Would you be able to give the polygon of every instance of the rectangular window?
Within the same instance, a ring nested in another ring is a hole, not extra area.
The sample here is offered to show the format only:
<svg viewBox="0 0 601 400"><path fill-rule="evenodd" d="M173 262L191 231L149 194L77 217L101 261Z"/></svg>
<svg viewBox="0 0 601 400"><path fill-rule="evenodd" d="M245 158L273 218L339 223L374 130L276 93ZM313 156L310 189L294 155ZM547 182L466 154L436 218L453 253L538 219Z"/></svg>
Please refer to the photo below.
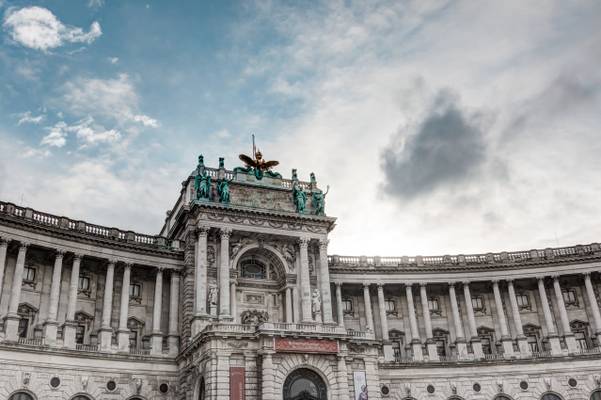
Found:
<svg viewBox="0 0 601 400"><path fill-rule="evenodd" d="M131 349L137 349L138 345L138 334L137 330L132 330L130 331L129 340L129 345Z"/></svg>
<svg viewBox="0 0 601 400"><path fill-rule="evenodd" d="M81 291L89 291L90 289L90 277L80 276L79 279L78 289Z"/></svg>
<svg viewBox="0 0 601 400"><path fill-rule="evenodd" d="M583 332L575 332L575 337L577 345L580 349L584 350L588 349L588 346L585 333Z"/></svg>
<svg viewBox="0 0 601 400"><path fill-rule="evenodd" d="M536 336L527 336L527 341L530 348L531 352L536 353L540 352L539 351L538 341Z"/></svg>
<svg viewBox="0 0 601 400"><path fill-rule="evenodd" d="M393 299L389 299L385 300L385 305L386 313L389 314L396 314L396 304Z"/></svg>
<svg viewBox="0 0 601 400"><path fill-rule="evenodd" d="M19 320L18 331L18 336L22 338L27 338L29 323L29 319L27 318L22 318Z"/></svg>
<svg viewBox="0 0 601 400"><path fill-rule="evenodd" d="M576 294L574 289L570 289L562 292L563 296L564 302L567 305L576 305L578 304Z"/></svg>
<svg viewBox="0 0 601 400"><path fill-rule="evenodd" d="M474 311L482 311L484 307L483 306L483 300L482 298L478 296L479 297L474 297L470 300L472 300L472 306Z"/></svg>
<svg viewBox="0 0 601 400"><path fill-rule="evenodd" d="M439 303L438 298L429 298L428 301L428 306L431 313L440 313Z"/></svg>
<svg viewBox="0 0 601 400"><path fill-rule="evenodd" d="M23 277L23 281L27 282L31 282L35 281L36 273L36 269L32 267L26 267L24 268Z"/></svg>
<svg viewBox="0 0 601 400"><path fill-rule="evenodd" d="M492 351L491 342L490 338L486 336L484 337L481 336L480 338L481 338L482 349L484 354L492 354Z"/></svg>
<svg viewBox="0 0 601 400"><path fill-rule="evenodd" d="M352 314L353 312L353 304L351 299L343 299L342 304L343 312L346 314Z"/></svg>
<svg viewBox="0 0 601 400"><path fill-rule="evenodd" d="M525 294L517 294L516 297L517 303L519 308L529 308L530 306L529 297Z"/></svg>
<svg viewBox="0 0 601 400"><path fill-rule="evenodd" d="M141 296L141 285L139 284L130 284L129 292L130 298L140 298Z"/></svg>
<svg viewBox="0 0 601 400"><path fill-rule="evenodd" d="M446 355L446 345L444 340L443 339L435 338L435 342L438 356L441 357L447 356Z"/></svg>
<svg viewBox="0 0 601 400"><path fill-rule="evenodd" d="M395 341L396 342L392 342L392 346L394 357L396 360L400 360L401 358L401 352L400 343Z"/></svg>
<svg viewBox="0 0 601 400"><path fill-rule="evenodd" d="M86 329L85 325L82 325L80 324L76 326L76 333L75 337L77 345L78 344L83 344L84 342L85 333Z"/></svg>

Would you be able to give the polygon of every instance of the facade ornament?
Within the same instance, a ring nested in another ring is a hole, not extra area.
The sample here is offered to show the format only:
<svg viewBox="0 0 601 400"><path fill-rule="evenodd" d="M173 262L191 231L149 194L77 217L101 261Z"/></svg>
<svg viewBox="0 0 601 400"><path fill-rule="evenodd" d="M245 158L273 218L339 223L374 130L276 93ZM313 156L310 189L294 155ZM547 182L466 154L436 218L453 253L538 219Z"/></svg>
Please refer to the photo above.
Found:
<svg viewBox="0 0 601 400"><path fill-rule="evenodd" d="M81 379L81 383L83 391L87 391L88 384L89 380L89 377L87 376L82 376Z"/></svg>
<svg viewBox="0 0 601 400"><path fill-rule="evenodd" d="M216 256L215 248L212 246L208 246L207 249L207 261L209 266L214 266L215 262Z"/></svg>
<svg viewBox="0 0 601 400"><path fill-rule="evenodd" d="M198 162L194 184L196 195L196 199L209 199L211 190L211 178L208 174L205 168L204 163L204 159L203 155L199 155Z"/></svg>
<svg viewBox="0 0 601 400"><path fill-rule="evenodd" d="M239 158L245 165L245 167L235 167L234 172L252 173L258 181L260 180L266 175L273 178L282 178L281 174L269 170L273 167L279 165L279 162L274 160L270 161L266 161L259 149L255 147L254 135L252 135L253 147L252 158L244 154L239 154Z"/></svg>
<svg viewBox="0 0 601 400"><path fill-rule="evenodd" d="M551 378L546 377L546 378L543 379L547 392L551 390L552 383Z"/></svg>
<svg viewBox="0 0 601 400"><path fill-rule="evenodd" d="M29 372L24 372L23 375L22 382L24 386L26 386L30 383L31 377L31 373Z"/></svg>
<svg viewBox="0 0 601 400"><path fill-rule="evenodd" d="M504 391L504 384L502 380L498 380L496 383L497 388L497 392L499 393L503 393Z"/></svg>
<svg viewBox="0 0 601 400"><path fill-rule="evenodd" d="M593 380L595 383L597 388L601 388L601 376L599 375L595 375L593 376Z"/></svg>
<svg viewBox="0 0 601 400"><path fill-rule="evenodd" d="M243 238L237 241L238 242L233 243L232 247L230 251L230 258L233 260L238 254L241 249L246 246L255 243L255 241L249 238Z"/></svg>
<svg viewBox="0 0 601 400"><path fill-rule="evenodd" d="M269 314L265 311L253 310L245 310L241 315L241 320L242 324L249 325L257 325L266 322L268 322L269 318Z"/></svg>
<svg viewBox="0 0 601 400"><path fill-rule="evenodd" d="M136 393L138 396L141 392L143 382L141 378L135 378L133 381L135 388Z"/></svg>
<svg viewBox="0 0 601 400"><path fill-rule="evenodd" d="M318 289L313 289L312 296L312 311L315 318L315 316L320 314L321 312L321 299L320 294Z"/></svg>
<svg viewBox="0 0 601 400"><path fill-rule="evenodd" d="M411 397L411 384L409 383L405 383L404 386L405 393L406 397Z"/></svg>

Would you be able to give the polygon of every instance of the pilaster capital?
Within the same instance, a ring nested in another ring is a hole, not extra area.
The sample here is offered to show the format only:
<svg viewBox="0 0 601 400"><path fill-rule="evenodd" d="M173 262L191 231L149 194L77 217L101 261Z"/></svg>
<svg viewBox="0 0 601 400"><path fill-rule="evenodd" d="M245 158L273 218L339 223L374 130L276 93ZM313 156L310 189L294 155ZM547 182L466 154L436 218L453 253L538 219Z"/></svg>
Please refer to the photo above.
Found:
<svg viewBox="0 0 601 400"><path fill-rule="evenodd" d="M310 239L307 237L299 237L297 241L297 242L301 248L305 248L308 246Z"/></svg>
<svg viewBox="0 0 601 400"><path fill-rule="evenodd" d="M221 228L220 231L220 236L222 240L225 239L229 239L232 233L232 229L230 228Z"/></svg>

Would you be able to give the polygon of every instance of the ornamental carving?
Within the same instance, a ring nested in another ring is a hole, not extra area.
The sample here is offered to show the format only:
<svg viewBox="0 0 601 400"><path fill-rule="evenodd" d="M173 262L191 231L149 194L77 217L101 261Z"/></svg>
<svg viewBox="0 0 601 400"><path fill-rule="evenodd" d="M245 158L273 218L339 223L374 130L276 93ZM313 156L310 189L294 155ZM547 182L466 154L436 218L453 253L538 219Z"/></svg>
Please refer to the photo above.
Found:
<svg viewBox="0 0 601 400"><path fill-rule="evenodd" d="M242 248L251 244L256 243L255 241L249 238L243 238L236 242L235 242L231 245L230 256L231 260L233 260L238 254Z"/></svg>
<svg viewBox="0 0 601 400"><path fill-rule="evenodd" d="M269 318L269 314L265 311L253 310L247 310L241 313L241 320L242 324L249 325L257 325L261 323L268 322Z"/></svg>
<svg viewBox="0 0 601 400"><path fill-rule="evenodd" d="M212 246L208 246L207 251L207 260L208 264L210 267L214 267L215 265L216 255L215 248Z"/></svg>

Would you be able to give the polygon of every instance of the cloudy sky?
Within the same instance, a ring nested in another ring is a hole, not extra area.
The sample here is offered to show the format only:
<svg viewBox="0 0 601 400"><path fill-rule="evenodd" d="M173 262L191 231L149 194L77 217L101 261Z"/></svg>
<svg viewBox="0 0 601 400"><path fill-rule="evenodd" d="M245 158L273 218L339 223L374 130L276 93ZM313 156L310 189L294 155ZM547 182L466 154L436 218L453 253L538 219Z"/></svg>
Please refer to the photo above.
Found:
<svg viewBox="0 0 601 400"><path fill-rule="evenodd" d="M339 218L331 239L330 254L431 255L529 249L601 241L601 1L400 1L255 2L163 2L79 1L25 2L0 0L0 199L100 224L150 233L158 233L166 211L177 198L182 180L193 168L200 152L211 166L223 155L229 168L237 166L237 154L250 151L250 132L268 158L280 160L279 170L287 177L295 167L304 180L314 171L322 187L330 184L326 212Z"/></svg>

